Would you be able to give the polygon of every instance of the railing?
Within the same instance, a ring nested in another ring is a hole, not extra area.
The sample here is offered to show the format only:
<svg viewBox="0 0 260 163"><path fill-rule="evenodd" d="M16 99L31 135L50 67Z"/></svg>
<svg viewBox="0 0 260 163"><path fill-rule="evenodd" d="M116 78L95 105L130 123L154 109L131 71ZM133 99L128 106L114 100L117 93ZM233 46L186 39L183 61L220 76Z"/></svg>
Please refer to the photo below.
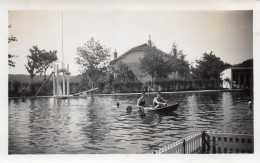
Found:
<svg viewBox="0 0 260 163"><path fill-rule="evenodd" d="M153 152L155 154L182 154L203 153L253 153L254 149L254 142L253 135L251 134L245 134L237 133L239 134L229 133L222 133L206 131L202 131L204 132L199 132L177 141L167 145Z"/></svg>

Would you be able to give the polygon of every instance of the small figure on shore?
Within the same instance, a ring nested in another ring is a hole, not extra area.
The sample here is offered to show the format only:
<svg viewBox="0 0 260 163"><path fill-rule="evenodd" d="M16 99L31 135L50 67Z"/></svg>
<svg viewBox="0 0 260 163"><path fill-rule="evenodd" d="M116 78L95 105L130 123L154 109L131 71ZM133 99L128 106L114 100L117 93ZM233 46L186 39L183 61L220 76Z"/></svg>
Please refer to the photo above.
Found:
<svg viewBox="0 0 260 163"><path fill-rule="evenodd" d="M166 100L161 97L161 92L158 92L157 97L154 98L153 103L153 107L156 108L160 108L166 106L167 106L167 104Z"/></svg>
<svg viewBox="0 0 260 163"><path fill-rule="evenodd" d="M144 97L145 93L142 93L141 97L139 98L137 102L137 107L139 108L139 112L140 110L143 114L144 112L144 107L146 106L146 102Z"/></svg>
<svg viewBox="0 0 260 163"><path fill-rule="evenodd" d="M116 105L117 105L118 108L120 105L120 103L118 101Z"/></svg>
<svg viewBox="0 0 260 163"><path fill-rule="evenodd" d="M250 101L248 103L249 108L252 109L253 105L253 103L254 102Z"/></svg>
<svg viewBox="0 0 260 163"><path fill-rule="evenodd" d="M19 93L21 93L21 97L24 98L25 94L25 88L23 88L21 92Z"/></svg>

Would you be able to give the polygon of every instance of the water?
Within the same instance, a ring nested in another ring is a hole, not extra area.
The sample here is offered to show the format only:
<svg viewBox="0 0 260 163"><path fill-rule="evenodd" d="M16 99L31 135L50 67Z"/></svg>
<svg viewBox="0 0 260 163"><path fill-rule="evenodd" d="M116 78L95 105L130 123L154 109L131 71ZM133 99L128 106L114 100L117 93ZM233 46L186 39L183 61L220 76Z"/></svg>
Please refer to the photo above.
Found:
<svg viewBox="0 0 260 163"><path fill-rule="evenodd" d="M164 145L172 142L191 134L195 132L212 129L212 130L234 132L244 132L253 133L253 110L249 109L248 104L250 97L238 92L216 92L214 93L167 94L162 94L166 100L180 103L178 110L170 114L161 114L149 112L145 117L140 117L136 108L134 108L131 113L126 113L126 106L135 106L138 95L120 96L96 96L92 98L82 99L65 99L59 100L51 98L39 98L34 100L28 99L9 99L9 154L90 154L94 153L103 154L110 154L121 153L126 154L149 153ZM150 103L155 95L146 95ZM116 102L120 102L120 108L116 107Z"/></svg>

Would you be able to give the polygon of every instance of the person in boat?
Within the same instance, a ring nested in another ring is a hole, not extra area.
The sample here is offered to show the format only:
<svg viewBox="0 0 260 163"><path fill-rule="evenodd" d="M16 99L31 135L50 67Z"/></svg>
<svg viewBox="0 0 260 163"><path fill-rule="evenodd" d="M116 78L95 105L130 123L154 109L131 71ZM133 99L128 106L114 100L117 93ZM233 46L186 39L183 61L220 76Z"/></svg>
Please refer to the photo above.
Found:
<svg viewBox="0 0 260 163"><path fill-rule="evenodd" d="M153 102L153 107L155 108L159 108L167 106L167 101L161 97L161 93L159 91L157 95L154 99Z"/></svg>
<svg viewBox="0 0 260 163"><path fill-rule="evenodd" d="M137 106L139 108L139 112L140 110L143 114L144 110L145 105L146 107L146 102L144 97L145 95L145 93L142 93L141 97L138 99Z"/></svg>

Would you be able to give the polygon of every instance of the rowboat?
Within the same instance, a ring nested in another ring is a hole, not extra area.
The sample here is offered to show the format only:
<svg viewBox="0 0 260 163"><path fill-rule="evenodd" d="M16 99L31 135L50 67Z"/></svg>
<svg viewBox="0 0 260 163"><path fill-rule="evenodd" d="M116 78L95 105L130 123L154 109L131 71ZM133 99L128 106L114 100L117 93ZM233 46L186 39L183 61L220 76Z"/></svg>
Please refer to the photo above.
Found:
<svg viewBox="0 0 260 163"><path fill-rule="evenodd" d="M177 110L179 104L177 103L175 104L173 104L165 107L159 108L155 108L151 109L151 111L160 112L172 112Z"/></svg>

